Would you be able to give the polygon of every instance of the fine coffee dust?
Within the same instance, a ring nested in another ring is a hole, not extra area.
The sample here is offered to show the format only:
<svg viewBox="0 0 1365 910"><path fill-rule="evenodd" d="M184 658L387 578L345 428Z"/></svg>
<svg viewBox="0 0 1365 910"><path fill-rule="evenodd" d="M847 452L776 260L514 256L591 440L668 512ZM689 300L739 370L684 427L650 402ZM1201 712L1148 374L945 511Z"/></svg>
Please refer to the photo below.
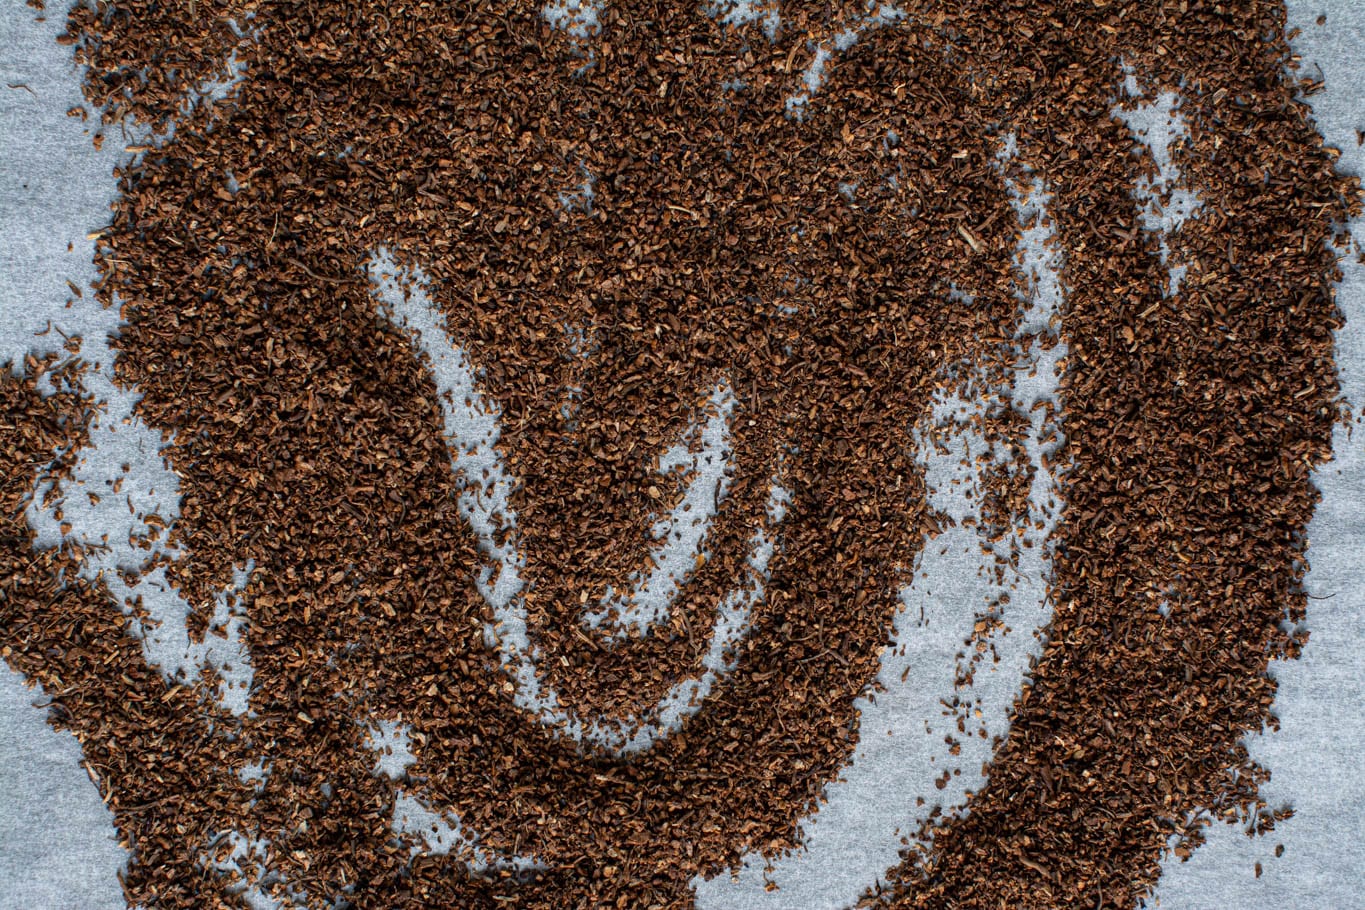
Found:
<svg viewBox="0 0 1365 910"><path fill-rule="evenodd" d="M1129 907L1155 878L1163 848L1200 808L1259 814L1258 781L1239 738L1271 719L1267 662L1300 646L1280 622L1303 617L1304 532L1335 417L1331 227L1358 204L1296 99L1278 4L923 4L828 60L820 90L792 109L813 59L865 11L857 4L784 8L773 40L759 21L734 28L688 4L603 10L600 34L581 39L549 29L538 6L133 3L78 7L68 35L103 117L152 123L164 137L120 173L122 197L98 249L102 299L123 306L117 375L141 390L140 416L169 433L183 496L174 576L190 603L204 603L249 558L253 714L235 718L216 707L208 685L170 687L145 661L106 594L76 579L76 553L32 550L22 508L36 470L79 442L88 401L36 395L37 363L3 386L18 432L6 436L4 658L53 695L57 721L75 731L134 857L124 882L131 904L196 908L232 902L205 857L230 829L269 837L277 892L362 906L689 906L691 877L720 872L746 849L778 850L854 748L853 702L871 679L916 548L939 519L927 510L909 433L946 365L970 359L1008 369L1016 320L1014 220L998 152L1013 133L1021 169L1045 177L1066 263L1066 501L1046 647L983 789L867 901L910 907ZM501 452L520 483L515 499L541 665L566 702L585 711L642 709L698 665L713 609L741 573L746 541L776 471L792 494L768 588L733 672L682 730L629 761L579 749L517 708L481 630L490 611L471 580L481 556L459 510L434 387L407 339L378 316L365 267L377 248L418 269L502 416ZM654 468L723 378L736 397L732 487L668 633L606 648L579 624L582 606L628 584L655 514L676 492ZM1130 192L1147 165L1115 110L1124 66L1181 96L1190 134L1174 153L1204 206L1170 241L1188 271L1177 295ZM391 831L394 791L364 743L368 718L410 723L418 758L408 775L437 807L454 807L487 848L537 857L543 870L470 876L460 855L416 857ZM232 57L244 69L227 100L186 104ZM988 511L1004 529L1020 508L1017 477L999 476ZM272 769L259 787L236 772L264 754Z"/></svg>

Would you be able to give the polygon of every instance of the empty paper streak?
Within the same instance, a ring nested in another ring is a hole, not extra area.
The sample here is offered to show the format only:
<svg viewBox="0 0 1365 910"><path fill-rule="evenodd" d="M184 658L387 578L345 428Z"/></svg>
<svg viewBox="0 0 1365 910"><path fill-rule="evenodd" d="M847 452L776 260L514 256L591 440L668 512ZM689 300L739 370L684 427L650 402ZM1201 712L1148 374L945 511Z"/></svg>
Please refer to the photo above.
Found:
<svg viewBox="0 0 1365 910"><path fill-rule="evenodd" d="M533 714L541 724L581 744L619 755L637 754L678 729L687 718L697 712L717 681L734 667L734 648L748 632L750 611L764 596L769 562L776 546L774 531L784 516L788 495L776 477L771 481L766 513L751 536L742 580L720 602L700 674L678 682L641 717L600 715L585 718L561 704L557 690L543 681L539 671L540 651L532 642L523 594L525 560L519 548L516 514L510 500L515 485L496 447L500 436L499 409L477 389L476 377L463 351L448 336L443 315L425 292L421 273L402 271L385 250L377 252L369 262L379 310L426 355L440 399L452 469L462 483L457 506L475 534L485 561L474 582L493 611L493 620L485 625L485 638L513 684L515 705Z"/></svg>
<svg viewBox="0 0 1365 910"><path fill-rule="evenodd" d="M1273 661L1267 669L1278 685L1271 711L1279 722L1242 738L1250 757L1272 774L1259 790L1269 809L1291 808L1295 814L1261 837L1247 836L1247 817L1210 815L1205 842L1184 859L1168 851L1154 896L1142 906L1167 910L1272 910L1306 905L1344 910L1365 907L1360 885L1365 863L1365 779L1360 765L1365 742L1365 652L1360 621L1365 614L1365 560L1361 559L1365 530L1365 419L1365 260L1365 217L1351 221L1349 243L1334 250L1343 274L1335 290L1344 320L1333 335L1341 398L1353 415L1333 427L1333 460L1315 466L1311 482L1322 497L1306 530L1308 571L1303 583L1308 599L1302 626L1310 635L1297 659ZM1323 89L1307 96L1315 125L1329 147L1340 149L1339 172L1365 178L1365 150L1356 131L1365 127L1365 74L1359 50L1365 46L1365 3L1320 4L1289 0L1287 28L1294 52L1303 57L1297 78L1323 79Z"/></svg>
<svg viewBox="0 0 1365 910"><path fill-rule="evenodd" d="M109 397L89 428L89 444L77 453L70 475L61 479L39 476L26 513L38 548L78 545L83 554L79 569L81 577L104 585L114 606L132 617L127 628L142 644L144 658L171 682L194 683L205 669L218 679L218 705L236 715L247 714L254 672L246 639L248 624L243 593L254 567L250 561L234 570L230 584L217 593L206 632L196 639L189 631L193 607L168 580L164 563L181 558L181 551L168 541L179 513L178 477L163 460L161 435L130 414L137 395L107 382L86 380L87 386L106 386Z"/></svg>
<svg viewBox="0 0 1365 910"><path fill-rule="evenodd" d="M784 103L787 115L797 120L804 119L806 106L822 88L827 76L827 68L835 54L848 51L868 32L897 23L906 18L906 13L894 3L884 2L875 4L869 3L867 13L854 18L832 37L819 43L816 47L814 56L802 74L802 89L789 96Z"/></svg>
<svg viewBox="0 0 1365 910"><path fill-rule="evenodd" d="M1165 91L1150 102L1128 107L1116 104L1113 111L1128 127L1135 140L1142 145L1156 168L1156 174L1140 176L1132 190L1143 229L1158 239L1160 262L1167 267L1168 279L1165 296L1169 298L1178 294L1189 265L1171 259L1171 238L1188 221L1198 216L1202 203L1198 195L1188 187L1173 154L1178 144L1190 134L1180 109L1181 99L1175 92ZM1123 93L1133 102L1143 97L1134 69L1124 65Z"/></svg>
<svg viewBox="0 0 1365 910"><path fill-rule="evenodd" d="M659 457L658 473L665 478L680 470L686 481L684 493L667 517L656 518L651 532L659 543L649 553L647 572L636 573L633 591L624 597L609 588L598 609L584 615L585 624L594 629L614 628L611 639L623 639L631 630L644 634L668 615L680 591L695 570L716 510L726 500L731 459L730 426L736 400L727 382L717 385L708 399L708 415L704 426L691 425L681 441ZM690 452L689 443L700 436L700 451Z"/></svg>
<svg viewBox="0 0 1365 910"><path fill-rule="evenodd" d="M736 873L693 881L700 910L803 908L807 910L841 910L878 885L909 849L928 846L918 839L920 828L937 806L951 813L984 784L983 766L992 758L996 737L1006 734L1009 714L1031 661L1042 651L1036 632L1051 618L1047 587L1051 572L1050 538L1063 506L1048 460L1062 442L1056 409L1065 345L1053 335L1053 319L1062 305L1061 257L1043 183L1035 178L1028 187L1007 180L1021 231L1018 264L1022 312L1012 354L1017 358L1011 381L1002 388L987 386L984 372L969 368L956 374L958 390L938 396L916 433L931 506L953 520L952 526L923 544L911 583L902 589L890 645L882 651L877 693L858 698L859 746L842 776L825 787L823 804L802 822L799 848L776 858L748 853ZM1035 473L1028 514L1016 529L1016 560L1002 582L997 575L998 561L979 520L984 485L981 462L1004 464L1009 447L987 443L979 424L990 412L1009 407L1030 419L1026 438L1019 440ZM997 616L1005 625L988 637L996 660L981 660L970 643L977 620ZM1015 147L1011 139L1000 156L1002 171L1011 165ZM945 736L957 742L960 754L952 755ZM957 731L958 716L967 720L965 735ZM970 675L970 689L957 681Z"/></svg>
<svg viewBox="0 0 1365 910"><path fill-rule="evenodd" d="M108 223L110 203L118 193L112 170L130 159L117 138L135 145L149 141L146 129L127 121L96 150L86 127L66 112L82 102L80 74L67 49L54 42L64 17L34 23L32 10L14 11L16 49L23 49L25 59L12 70L33 84L28 92L7 92L0 113L23 124L5 143L5 167L0 169L0 220L29 226L0 245L0 262L8 279L0 285L0 361L10 360L16 369L26 354L59 353L66 338L80 338L79 357L87 364L74 391L89 396L94 402L86 446L76 453L69 475L57 480L47 468L35 477L26 515L37 549L77 545L83 554L79 572L85 580L106 586L113 606L129 615L139 603L145 617L130 620L129 632L142 643L144 658L171 682L193 683L205 669L218 680L218 705L238 716L247 712L253 677L241 591L251 574L250 562L238 567L230 583L216 595L206 634L198 640L188 632L193 608L169 582L163 564L181 557L170 541L179 512L179 479L162 455L168 441L134 413L141 392L116 384L110 338L119 332L120 308L102 305L95 292L94 235ZM224 97L241 73L229 63L229 80L202 84L184 100L185 109ZM55 391L45 373L38 382L42 392ZM85 286L73 300L72 287Z"/></svg>

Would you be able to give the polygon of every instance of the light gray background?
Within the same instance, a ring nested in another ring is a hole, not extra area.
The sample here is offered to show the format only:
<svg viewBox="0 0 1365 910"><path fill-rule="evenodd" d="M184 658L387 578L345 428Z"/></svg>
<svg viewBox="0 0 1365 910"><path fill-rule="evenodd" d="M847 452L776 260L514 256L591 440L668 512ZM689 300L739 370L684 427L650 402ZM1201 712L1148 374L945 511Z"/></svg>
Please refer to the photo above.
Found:
<svg viewBox="0 0 1365 910"><path fill-rule="evenodd" d="M1333 460L1314 475L1323 499L1309 527L1308 617L1309 642L1300 660L1278 663L1273 670L1280 686L1273 709L1282 728L1248 739L1251 755L1272 771L1272 779L1261 791L1271 807L1292 806L1296 815L1263 838L1248 837L1241 822L1212 825L1207 843L1186 862L1170 858L1152 903L1166 910L1281 910L1285 908L1365 908L1365 653L1365 613L1365 429L1359 416L1365 409L1365 267L1357 258L1365 239L1365 219L1351 225L1354 242L1350 251L1341 251L1344 277L1337 294L1347 322L1337 336L1337 359L1344 396L1357 414L1350 424L1336 428ZM1357 142L1356 130L1365 130L1365 2L1290 2L1290 27L1303 30L1293 42L1307 76L1325 79L1326 91L1308 99L1327 144L1342 150L1341 170L1365 177L1365 150ZM1283 856L1275 857L1275 846L1283 844Z"/></svg>
<svg viewBox="0 0 1365 910"><path fill-rule="evenodd" d="M1266 838L1247 838L1239 824L1214 824L1209 843L1184 864L1171 857L1160 887L1147 903L1167 908L1365 908L1359 884L1365 876L1365 776L1358 767L1365 740L1365 659L1358 619L1365 611L1365 438L1357 420L1336 432L1336 460L1317 474L1324 501L1310 528L1311 594L1307 624L1312 636L1301 660L1278 665L1280 732L1253 737L1248 747L1274 774L1264 793L1273 805L1289 805L1297 814ZM0 0L0 361L57 347L62 337L32 335L48 318L86 338L85 355L99 364L86 381L93 391L124 408L132 404L109 385L105 335L117 327L113 314L86 305L69 307L68 279L85 288L94 277L88 232L106 223L113 192L110 170L139 137L111 134L99 153L89 145L91 125L65 113L82 102L69 50L54 44L64 17L56 12L40 24L22 0ZM75 738L46 726L41 693L26 689L16 675L0 667L0 910L123 907L116 874L125 855L113 840L112 820L82 767ZM1365 153L1356 143L1355 130L1365 128L1365 1L1290 4L1291 23L1304 31L1294 42L1308 72L1326 78L1327 92L1310 99L1327 141L1343 150L1342 167L1350 173L1365 174ZM1337 338L1344 393L1358 409L1365 409L1365 267L1345 258L1340 301L1349 321ZM740 889L724 898L734 908L756 906ZM1365 240L1365 222L1352 225L1357 241ZM785 906L769 896L763 906Z"/></svg>
<svg viewBox="0 0 1365 910"><path fill-rule="evenodd" d="M110 314L65 305L72 296L66 280L86 289L95 277L89 232L108 223L113 190L111 172L126 142L116 135L97 153L91 145L91 124L66 114L84 101L69 49L54 44L64 25L64 5L57 3L44 23L22 0L0 0L0 362L21 360L26 351L55 351L64 340L55 332L35 337L49 319L101 342L113 324ZM15 910L121 910L126 906L117 876L126 856L114 839L113 819L81 764L81 752L74 736L47 726L42 692L27 689L19 676L0 663L0 909Z"/></svg>

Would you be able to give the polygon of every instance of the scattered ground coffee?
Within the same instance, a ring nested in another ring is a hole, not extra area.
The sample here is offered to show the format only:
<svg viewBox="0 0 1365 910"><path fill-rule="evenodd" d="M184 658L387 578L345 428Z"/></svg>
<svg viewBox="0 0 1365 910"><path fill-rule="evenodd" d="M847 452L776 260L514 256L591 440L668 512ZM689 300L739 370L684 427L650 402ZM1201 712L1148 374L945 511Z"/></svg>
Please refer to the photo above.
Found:
<svg viewBox="0 0 1365 910"><path fill-rule="evenodd" d="M1313 466L1327 458L1335 405L1331 228L1359 203L1304 115L1276 3L980 3L747 5L300 4L131 0L78 6L67 39L88 69L86 93L111 142L126 117L154 126L158 137L120 173L121 199L98 245L102 301L123 308L117 375L141 391L140 417L167 434L183 497L169 576L190 604L192 633L206 634L220 593L249 564L250 711L231 712L207 680L173 685L148 664L106 592L77 572L78 551L33 548L24 511L34 477L80 445L87 420L77 361L32 363L7 380L0 654L51 694L55 721L73 730L134 855L124 883L131 905L196 908L232 901L216 862L252 857L251 831L269 833L272 870L250 887L313 906L689 907L694 876L721 873L746 849L779 850L854 748L854 700L869 683L920 540L942 520L928 509L910 434L949 364L970 360L1007 371L1019 316L1011 181L1045 179L1066 268L1065 496L1046 645L982 791L960 816L941 818L870 903L909 907L1130 907L1154 877L1169 836L1195 844L1194 809L1260 814L1258 779L1238 739L1267 721L1274 690L1265 664L1294 650ZM378 250L424 281L498 415L529 594L523 600L546 682L580 715L638 715L704 663L712 611L751 570L745 557L778 482L789 496L765 590L729 672L682 729L635 756L583 743L526 711L484 630L492 611L474 576L484 561L442 431L444 403L408 335L378 308L369 275ZM632 586L656 515L688 479L656 472L657 456L715 414L730 401L728 490L665 633L608 643L579 620L585 604ZM393 782L375 774L369 723L401 720L421 751L407 774L481 838L444 856L417 855L393 832ZM1167 152L1202 203L1198 216L1157 237L1130 188L1145 186L1170 208L1174 191L1118 111L1131 75L1180 95L1187 136ZM1027 473L1005 466L988 494L1002 531L1027 507ZM203 87L236 71L241 80L217 101ZM40 396L37 377L57 371L64 393ZM1003 411L984 430L1003 436L1021 415ZM238 773L266 753L269 774Z"/></svg>

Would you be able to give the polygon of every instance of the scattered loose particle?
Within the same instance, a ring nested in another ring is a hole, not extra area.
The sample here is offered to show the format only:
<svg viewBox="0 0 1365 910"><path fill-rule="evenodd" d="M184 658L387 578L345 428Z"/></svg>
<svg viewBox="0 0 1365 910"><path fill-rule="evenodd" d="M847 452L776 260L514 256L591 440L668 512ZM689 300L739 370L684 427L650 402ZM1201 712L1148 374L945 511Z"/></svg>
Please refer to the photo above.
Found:
<svg viewBox="0 0 1365 910"><path fill-rule="evenodd" d="M34 479L84 444L90 402L75 394L39 395L38 376L61 370L78 390L80 362L30 362L0 379L7 420L0 562L0 654L54 695L55 717L79 737L134 857L123 880L130 905L185 909L269 900L319 907L690 907L695 875L725 874L747 849L776 853L856 747L850 729L926 531L936 528L912 431L959 361L1013 376L1010 342L1024 331L1016 284L1016 221L1001 146L1046 183L1065 266L1064 495L1045 648L969 812L931 815L932 850L908 853L868 904L959 908L1132 906L1154 879L1169 836L1198 843L1197 809L1240 812L1271 828L1241 737L1266 721L1275 690L1265 665L1302 645L1280 622L1303 617L1304 530L1316 499L1308 474L1328 455L1335 408L1331 226L1359 206L1296 100L1279 4L989 3L883 5L511 3L396 8L349 0L303 11L268 0L203 5L125 0L73 9L66 41L87 66L87 101L110 124L132 116L161 136L123 168L114 223L97 231L101 303L123 305L117 375L141 391L140 418L169 434L182 500L166 572L190 607L189 635L213 635L214 599L237 577L253 686L240 712L221 705L211 677L169 679L146 661L134 628L74 548L35 548L23 514ZM442 414L495 401L525 592L520 600L548 688L577 715L637 716L703 667L715 609L742 573L778 467L791 500L735 665L690 719L648 751L625 758L557 734L523 711L484 629L496 619L481 571L503 542L470 529L460 502L482 483L452 470ZM701 549L671 609L650 614L652 632L605 636L582 622L583 608L638 586L662 508L704 450L699 443L663 478L661 456L703 422L720 382L728 392L730 465ZM378 308L366 268L379 249L417 274L477 373L479 399L443 399L429 358ZM1181 119L1180 140L1142 157L1120 113L1126 69ZM1001 535L1029 512L1027 471L994 472L982 513ZM980 419L984 439L1009 439L1022 418L1007 407ZM1177 178L1200 212L1157 224Z"/></svg>

